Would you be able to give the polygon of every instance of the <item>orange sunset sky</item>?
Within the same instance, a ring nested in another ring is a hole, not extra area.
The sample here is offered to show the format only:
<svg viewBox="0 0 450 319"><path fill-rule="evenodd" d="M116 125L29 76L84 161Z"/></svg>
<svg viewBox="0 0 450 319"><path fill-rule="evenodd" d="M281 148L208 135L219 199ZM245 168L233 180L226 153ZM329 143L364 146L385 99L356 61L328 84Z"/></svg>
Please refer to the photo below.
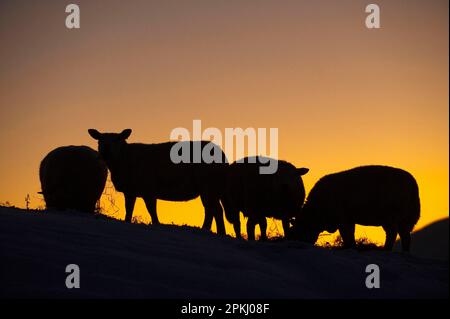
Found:
<svg viewBox="0 0 450 319"><path fill-rule="evenodd" d="M279 128L279 158L311 169L304 179L307 192L322 175L366 164L380 164L396 166L412 172L419 184L423 212L417 228L449 215L449 182L448 1L403 0L375 1L350 0L334 1L237 0L119 1L75 1L81 8L81 29L71 31L65 27L65 7L70 1L0 1L0 201L24 207L26 193L30 194L32 207L42 206L38 173L40 160L53 148L63 145L86 145L96 148L96 143L87 133L88 127L103 131L119 131L125 128L133 128L129 142L155 143L168 140L171 130L177 127L192 129L192 120L201 119L203 127ZM201 225L204 215L200 200L185 203L158 202L160 221L166 223ZM373 1L381 7L381 29L366 29L365 24L365 6ZM385 240L382 229L358 227L358 233L379 241ZM143 202L139 199L134 213L149 219ZM124 217L123 196L117 193L118 217Z"/></svg>

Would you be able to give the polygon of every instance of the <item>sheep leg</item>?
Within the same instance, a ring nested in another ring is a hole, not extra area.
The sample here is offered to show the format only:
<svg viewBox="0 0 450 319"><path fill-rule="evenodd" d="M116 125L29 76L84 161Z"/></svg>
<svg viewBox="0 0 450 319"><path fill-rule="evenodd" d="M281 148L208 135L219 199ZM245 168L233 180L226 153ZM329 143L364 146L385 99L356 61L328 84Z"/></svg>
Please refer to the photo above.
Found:
<svg viewBox="0 0 450 319"><path fill-rule="evenodd" d="M411 240L410 230L409 229L405 229L402 227L400 227L399 232L400 237L401 239L402 251L407 252L409 252L410 248Z"/></svg>
<svg viewBox="0 0 450 319"><path fill-rule="evenodd" d="M248 240L255 240L255 231L256 221L250 217L249 217L247 221L247 226L246 224L247 230L247 236Z"/></svg>
<svg viewBox="0 0 450 319"><path fill-rule="evenodd" d="M136 196L128 194L125 194L125 204L126 212L125 221L127 222L131 222L134 208L136 200Z"/></svg>
<svg viewBox="0 0 450 319"><path fill-rule="evenodd" d="M393 248L395 241L397 237L397 230L395 227L389 226L383 226L384 231L385 229L386 235L386 239L384 247L384 250L389 250L390 252Z"/></svg>
<svg viewBox="0 0 450 319"><path fill-rule="evenodd" d="M339 231L343 241L344 247L345 248L354 248L356 245L354 232L355 234L355 224L344 224L339 227Z"/></svg>
<svg viewBox="0 0 450 319"><path fill-rule="evenodd" d="M234 205L230 204L229 200L223 198L222 202L223 208L227 217L228 221L233 224L233 226L236 236L237 239L241 238L240 214L239 210L236 209Z"/></svg>
<svg viewBox="0 0 450 319"><path fill-rule="evenodd" d="M205 210L205 218L202 227L203 230L210 230L212 225L213 217L212 213L206 209Z"/></svg>
<svg viewBox="0 0 450 319"><path fill-rule="evenodd" d="M240 239L241 237L241 225L239 219L238 221L233 223L233 227L236 235L236 239Z"/></svg>
<svg viewBox="0 0 450 319"><path fill-rule="evenodd" d="M202 196L200 196L205 212L205 218L202 227L203 230L210 230L212 225L213 217L213 212L209 209L209 205L208 198L205 196L200 195Z"/></svg>
<svg viewBox="0 0 450 319"><path fill-rule="evenodd" d="M205 221L202 228L205 229L211 229L212 219L214 218L216 222L217 234L222 235L226 235L225 229L225 225L223 221L223 211L219 199L213 197L205 196L201 199L204 207L205 207Z"/></svg>
<svg viewBox="0 0 450 319"><path fill-rule="evenodd" d="M146 205L148 211L151 217L153 226L154 225L156 225L160 224L159 220L157 216L156 203L156 198L150 197L144 197L144 201Z"/></svg>
<svg viewBox="0 0 450 319"><path fill-rule="evenodd" d="M286 238L288 238L288 234L290 229L290 223L288 219L283 219L282 221L282 225L285 239Z"/></svg>
<svg viewBox="0 0 450 319"><path fill-rule="evenodd" d="M260 240L262 241L266 241L267 239L267 221L265 217L262 217L259 221L259 223L261 234Z"/></svg>
<svg viewBox="0 0 450 319"><path fill-rule="evenodd" d="M225 227L224 222L223 214L223 210L219 200L216 200L216 201L213 207L214 211L214 218L216 222L217 232L220 235L226 235Z"/></svg>
<svg viewBox="0 0 450 319"><path fill-rule="evenodd" d="M205 209L205 219L202 228L205 229L210 230L211 228L213 217L216 222L217 233L220 235L226 235L225 229L222 206L220 204L220 200L212 196L205 195L201 195L202 203Z"/></svg>

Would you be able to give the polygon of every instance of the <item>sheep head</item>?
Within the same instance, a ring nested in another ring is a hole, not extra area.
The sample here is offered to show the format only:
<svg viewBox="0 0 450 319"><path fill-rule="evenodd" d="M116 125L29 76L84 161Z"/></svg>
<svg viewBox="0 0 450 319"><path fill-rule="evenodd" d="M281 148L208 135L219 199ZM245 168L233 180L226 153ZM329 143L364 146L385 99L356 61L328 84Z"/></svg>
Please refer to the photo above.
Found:
<svg viewBox="0 0 450 319"><path fill-rule="evenodd" d="M92 138L98 141L98 150L100 155L102 159L108 162L118 157L122 148L126 143L126 139L131 135L132 129L126 129L119 133L101 133L95 129L89 129L88 132Z"/></svg>

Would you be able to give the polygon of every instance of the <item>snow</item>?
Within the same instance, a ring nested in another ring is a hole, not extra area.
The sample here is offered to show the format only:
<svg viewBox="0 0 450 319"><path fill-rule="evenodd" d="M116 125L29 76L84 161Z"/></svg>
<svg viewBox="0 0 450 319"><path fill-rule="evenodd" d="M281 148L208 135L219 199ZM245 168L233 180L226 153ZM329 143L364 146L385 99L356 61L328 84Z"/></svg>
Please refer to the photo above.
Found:
<svg viewBox="0 0 450 319"><path fill-rule="evenodd" d="M293 241L251 242L224 237L192 227L167 225L153 226L130 224L100 216L95 216L74 212L47 211L34 212L0 206L0 297L5 298L222 298L267 298L271 299L312 298L448 298L448 261L421 258L397 252L341 250L331 250ZM376 264L380 267L381 289L368 289L365 284L367 274L365 270L368 264ZM68 264L77 264L80 268L80 289L68 289L64 283L68 274L64 271Z"/></svg>
<svg viewBox="0 0 450 319"><path fill-rule="evenodd" d="M448 261L449 257L449 219L447 218L432 223L412 234L412 243L411 252L413 255L427 258L439 259ZM397 241L394 250L400 250L401 243Z"/></svg>

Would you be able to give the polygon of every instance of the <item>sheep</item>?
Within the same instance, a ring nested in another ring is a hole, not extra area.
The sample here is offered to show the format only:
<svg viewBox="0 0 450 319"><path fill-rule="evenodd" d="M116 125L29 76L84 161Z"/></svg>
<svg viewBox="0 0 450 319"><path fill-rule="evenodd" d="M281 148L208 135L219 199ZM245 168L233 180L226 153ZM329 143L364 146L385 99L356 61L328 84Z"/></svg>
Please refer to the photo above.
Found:
<svg viewBox="0 0 450 319"><path fill-rule="evenodd" d="M86 146L63 146L55 149L46 155L40 164L39 173L42 191L47 209L73 209L88 212L94 212L97 201L99 200L103 191L107 177L107 168L105 164L99 157L98 152Z"/></svg>
<svg viewBox="0 0 450 319"><path fill-rule="evenodd" d="M237 239L241 236L240 231L239 211L248 217L247 226L247 235L249 240L254 240L255 225L259 224L261 231L261 240L267 240L266 230L267 226L266 217L271 217L282 220L283 229L286 233L289 228L289 220L296 215L301 208L305 198L305 190L301 176L307 173L310 170L306 168L297 168L293 165L285 161L278 160L278 165L277 171L273 174L260 174L260 167L265 163L277 160L265 157L246 157L230 165L228 170L227 179L226 195L223 202L226 216L229 222L233 224Z"/></svg>
<svg viewBox="0 0 450 319"><path fill-rule="evenodd" d="M220 200L222 196L224 186L224 176L228 162L220 147L211 142L203 141L168 142L156 144L126 143L132 131L128 128L119 133L101 133L94 129L87 130L91 137L98 141L98 149L101 156L105 161L111 173L111 179L116 190L124 194L126 211L125 222L131 222L135 202L137 197L143 198L153 224L159 224L156 208L157 199L172 201L186 201L194 199L199 196L205 209L205 218L202 228L209 231L214 217L218 234L225 235L225 229L223 217L223 212ZM196 162L192 158L196 149L203 151L208 150L216 155L220 160L209 163L205 161ZM172 156L173 149L184 149L195 150L190 154L188 163L184 161L177 163Z"/></svg>
<svg viewBox="0 0 450 319"><path fill-rule="evenodd" d="M312 243L316 241L320 233L325 230L331 233L339 230L344 246L348 248L355 246L355 224L370 226L382 226L386 233L386 238L384 249L391 251L398 233L401 239L403 251L409 251L411 239L410 233L419 219L420 215L420 202L417 182L411 174L401 169L385 166L372 165L359 167L322 177L315 185L310 192L301 213L296 217L289 234L291 238Z"/></svg>

